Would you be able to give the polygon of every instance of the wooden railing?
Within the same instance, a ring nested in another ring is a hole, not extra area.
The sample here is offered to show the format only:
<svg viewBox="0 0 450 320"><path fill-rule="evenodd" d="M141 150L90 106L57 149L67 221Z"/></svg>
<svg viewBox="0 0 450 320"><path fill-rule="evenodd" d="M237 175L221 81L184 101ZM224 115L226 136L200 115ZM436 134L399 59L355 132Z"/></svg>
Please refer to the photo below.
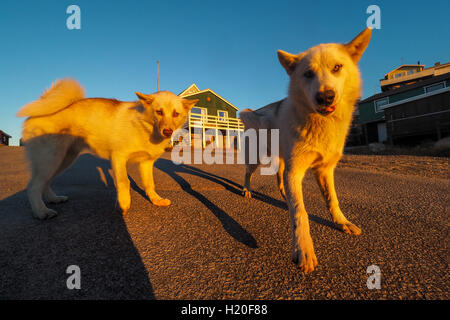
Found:
<svg viewBox="0 0 450 320"><path fill-rule="evenodd" d="M208 115L203 115L195 113L189 113L188 123L190 128L218 129L221 130L244 130L244 125L240 119Z"/></svg>
<svg viewBox="0 0 450 320"><path fill-rule="evenodd" d="M191 128L197 129L196 131L200 130L202 142L201 145L204 149L207 145L206 136L206 130L210 129L214 129L214 143L216 147L229 148L231 147L232 134L233 130L237 136L237 147L239 151L241 147L240 137L242 132L244 132L244 125L241 119L208 115L203 115L196 113L189 113L187 124L188 124L188 140L191 145L192 141ZM221 130L225 130L225 135L220 139L221 134L220 133ZM225 138L225 143L223 143L223 138Z"/></svg>

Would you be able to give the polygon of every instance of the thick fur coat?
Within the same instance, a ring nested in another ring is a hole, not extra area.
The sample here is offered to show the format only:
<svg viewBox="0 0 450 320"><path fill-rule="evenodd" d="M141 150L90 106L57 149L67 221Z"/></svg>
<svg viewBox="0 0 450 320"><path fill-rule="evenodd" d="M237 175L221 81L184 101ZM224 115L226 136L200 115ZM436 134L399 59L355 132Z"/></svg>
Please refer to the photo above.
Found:
<svg viewBox="0 0 450 320"><path fill-rule="evenodd" d="M50 186L52 179L72 164L82 150L86 150L100 157L111 161L120 206L124 214L130 209L130 184L126 169L127 161L139 162L140 171L145 190L152 203L159 206L170 206L170 200L161 198L155 191L153 179L153 164L169 145L172 133L183 125L190 109L198 100L185 100L167 91L159 92L148 95L137 92L138 101L124 102L113 99L95 98L84 98L84 90L74 79L59 80L37 100L23 107L18 113L18 117L28 117L24 122L22 135L31 168L31 178L27 188L28 197L35 217L43 219L55 216L57 212L45 206L43 198L48 202L57 203L68 200L66 196L56 196Z"/></svg>
<svg viewBox="0 0 450 320"><path fill-rule="evenodd" d="M240 116L246 128L261 129L279 129L280 145L278 180L279 188L288 205L291 219L293 240L292 258L304 272L310 272L318 265L310 233L308 217L303 201L302 180L307 170L312 168L333 219L337 227L348 234L361 235L361 229L348 220L340 209L334 185L334 170L343 153L346 137L348 133L357 99L361 97L361 79L357 64L371 37L371 29L366 29L347 44L321 44L299 54L292 54L279 50L278 55L281 64L285 69L290 78L288 98L254 111L248 109L240 112ZM247 164L243 192L247 198L251 198L250 183L252 175L259 164Z"/></svg>

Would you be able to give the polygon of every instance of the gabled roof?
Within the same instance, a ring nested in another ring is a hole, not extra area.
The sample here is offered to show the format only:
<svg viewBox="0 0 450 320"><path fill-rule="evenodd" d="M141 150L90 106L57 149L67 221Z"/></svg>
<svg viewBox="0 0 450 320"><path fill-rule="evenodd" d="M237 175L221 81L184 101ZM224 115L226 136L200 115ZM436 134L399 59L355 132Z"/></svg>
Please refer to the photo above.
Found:
<svg viewBox="0 0 450 320"><path fill-rule="evenodd" d="M0 133L3 135L9 137L7 138L11 138L12 137L4 132L5 131L0 130Z"/></svg>
<svg viewBox="0 0 450 320"><path fill-rule="evenodd" d="M198 87L194 84L193 84L190 86L178 95L181 97L183 97L190 94L198 93L200 91Z"/></svg>
<svg viewBox="0 0 450 320"><path fill-rule="evenodd" d="M194 84L193 84L185 90L181 93L180 92L179 96L184 98L190 96L203 93L209 92L213 94L237 110L239 110L238 108L228 101L216 93L212 90L208 88L209 89L199 90L198 87Z"/></svg>
<svg viewBox="0 0 450 320"><path fill-rule="evenodd" d="M385 74L385 76L388 75L388 74L405 67L420 67L424 68L425 66L426 65L414 64L404 64L392 70Z"/></svg>

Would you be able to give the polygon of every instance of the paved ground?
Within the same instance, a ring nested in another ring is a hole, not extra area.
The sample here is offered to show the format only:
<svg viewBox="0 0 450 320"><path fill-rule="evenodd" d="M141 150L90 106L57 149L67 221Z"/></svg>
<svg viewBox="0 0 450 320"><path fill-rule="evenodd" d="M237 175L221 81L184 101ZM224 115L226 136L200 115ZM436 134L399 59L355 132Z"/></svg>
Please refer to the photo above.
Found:
<svg viewBox="0 0 450 320"><path fill-rule="evenodd" d="M448 158L345 156L335 176L342 209L350 220L363 228L362 236L352 237L334 229L313 177L308 175L304 183L306 205L310 215L312 233L319 265L313 273L303 276L290 260L290 223L286 208L278 193L273 176L255 176L253 185L257 192L255 199L247 200L240 195L243 167L239 165L173 165L168 155L158 161L155 170L155 180L160 194L171 199L173 204L167 208L158 208L151 205L139 187L140 183L135 166L129 167L132 180L132 208L124 219L116 209L115 190L108 172L109 163L84 154L73 167L55 180L53 189L70 197L69 202L50 206L60 212L59 217L43 222L32 219L24 190L29 176L22 148L2 147L0 151L0 298L49 298L82 299L94 298L207 299L449 299L449 234L450 172ZM77 264L81 270L81 290L67 290L66 285L66 267ZM377 264L382 273L380 290L367 290L367 266ZM99 170L107 173L103 178Z"/></svg>

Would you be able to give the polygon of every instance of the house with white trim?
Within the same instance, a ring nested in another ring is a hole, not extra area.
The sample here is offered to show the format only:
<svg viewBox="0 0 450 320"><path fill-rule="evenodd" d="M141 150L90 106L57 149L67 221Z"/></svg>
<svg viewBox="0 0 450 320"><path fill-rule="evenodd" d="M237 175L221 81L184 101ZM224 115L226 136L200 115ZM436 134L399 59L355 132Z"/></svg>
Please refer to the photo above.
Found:
<svg viewBox="0 0 450 320"><path fill-rule="evenodd" d="M199 99L198 103L191 110L189 114L188 119L183 128L189 132L189 137L186 137L192 146L194 139L199 139L196 141L201 141L201 147L205 147L210 143L214 143L216 147L227 148L234 146L239 149L240 147L240 135L244 130L244 126L240 119L237 118L237 114L238 108L230 102L209 88L201 90L194 84L193 84L178 95L186 99Z"/></svg>
<svg viewBox="0 0 450 320"><path fill-rule="evenodd" d="M5 131L0 130L0 146L4 145L5 146L9 146L9 139L12 137L4 132Z"/></svg>
<svg viewBox="0 0 450 320"><path fill-rule="evenodd" d="M380 81L381 92L358 102L359 117L364 137L365 143L378 142L388 142L392 144L408 140L410 141L424 139L439 139L450 134L450 63L441 64L438 62L432 67L427 68L423 65L403 65L387 73Z"/></svg>

